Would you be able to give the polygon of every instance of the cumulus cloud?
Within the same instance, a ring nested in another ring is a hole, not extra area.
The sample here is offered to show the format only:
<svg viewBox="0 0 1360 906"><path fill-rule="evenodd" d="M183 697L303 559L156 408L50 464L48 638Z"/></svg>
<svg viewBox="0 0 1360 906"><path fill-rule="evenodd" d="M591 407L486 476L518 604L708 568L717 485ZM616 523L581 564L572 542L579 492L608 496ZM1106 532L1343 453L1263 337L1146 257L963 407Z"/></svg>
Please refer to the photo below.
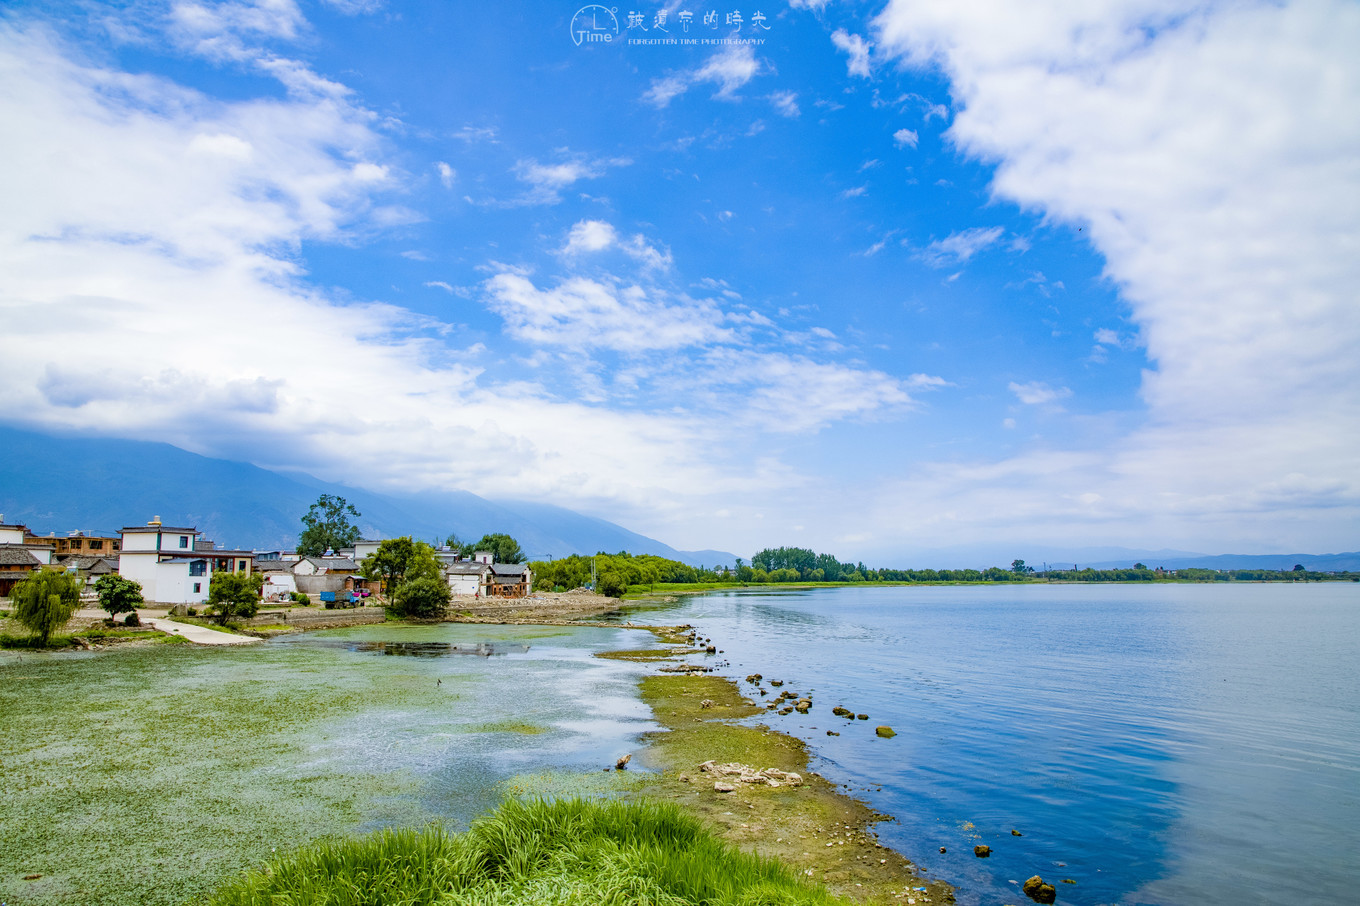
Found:
<svg viewBox="0 0 1360 906"><path fill-rule="evenodd" d="M654 81L642 98L657 107L663 108L669 105L671 100L698 84L709 83L718 86L713 97L724 100L734 100L737 92L761 70L761 64L751 45L733 45L715 53L701 66L693 70L674 73Z"/></svg>
<svg viewBox="0 0 1360 906"><path fill-rule="evenodd" d="M951 82L956 114L946 137L964 153L996 165L993 194L1076 227L1106 259L1106 273L1128 306L1152 365L1143 375L1144 424L1132 430L1108 432L1088 450L1038 452L971 470L942 466L930 495L957 493L956 513L966 512L969 483L1009 486L983 509L998 518L1033 519L1059 488L1081 490L1042 521L1083 519L1110 531L1176 539L1195 531L1246 544L1302 545L1360 516L1360 356L1360 313L1353 290L1360 282L1360 172L1355 165L1360 119L1336 115L1360 107L1360 7L1335 1L1203 5L1149 0L1027 6L996 2L950 6L892 1L874 23L878 50L915 66L938 67ZM1253 525L1239 517L1272 508L1278 517ZM1050 472L1049 462L1065 463L1061 476Z"/></svg>
<svg viewBox="0 0 1360 906"><path fill-rule="evenodd" d="M613 225L601 220L583 220L573 226L561 251L568 256L617 249L649 269L668 269L673 262L669 250L661 250L648 242L645 236L639 233L627 238L621 237Z"/></svg>
<svg viewBox="0 0 1360 906"><path fill-rule="evenodd" d="M893 133L893 139L895 144L900 148L904 148L908 147L913 148L917 147L919 137L917 132L906 128L902 128Z"/></svg>
<svg viewBox="0 0 1360 906"><path fill-rule="evenodd" d="M456 171L446 162L441 161L436 163L436 168L442 185L446 188L452 188L456 177Z"/></svg>
<svg viewBox="0 0 1360 906"><path fill-rule="evenodd" d="M848 55L847 66L850 75L866 78L871 76L870 59L870 45L859 35L850 33L843 29L839 29L832 33L831 39L836 48Z"/></svg>

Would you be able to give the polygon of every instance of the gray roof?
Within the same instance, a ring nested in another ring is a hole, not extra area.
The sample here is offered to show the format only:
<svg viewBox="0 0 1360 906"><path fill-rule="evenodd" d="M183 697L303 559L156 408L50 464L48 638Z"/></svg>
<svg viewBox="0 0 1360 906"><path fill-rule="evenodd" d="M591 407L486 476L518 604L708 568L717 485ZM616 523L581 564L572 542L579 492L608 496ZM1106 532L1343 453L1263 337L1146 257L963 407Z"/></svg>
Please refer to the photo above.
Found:
<svg viewBox="0 0 1360 906"><path fill-rule="evenodd" d="M528 568L528 564L517 564L493 563L491 567L496 576L509 576L522 577L525 572Z"/></svg>
<svg viewBox="0 0 1360 906"><path fill-rule="evenodd" d="M5 545L0 545L0 564L7 565L15 565L34 566L42 563L34 555L24 548Z"/></svg>
<svg viewBox="0 0 1360 906"><path fill-rule="evenodd" d="M330 572L344 571L353 572L358 569L357 564L350 558L307 557L302 559L309 562L320 569L324 569ZM301 561L293 561L296 563Z"/></svg>
<svg viewBox="0 0 1360 906"><path fill-rule="evenodd" d="M90 570L102 563L114 570L117 565L117 559L90 555L71 555L61 559L61 565L68 569Z"/></svg>
<svg viewBox="0 0 1360 906"><path fill-rule="evenodd" d="M457 575L479 575L490 569L487 565L473 562L457 562L459 563L448 564L445 568L446 573Z"/></svg>

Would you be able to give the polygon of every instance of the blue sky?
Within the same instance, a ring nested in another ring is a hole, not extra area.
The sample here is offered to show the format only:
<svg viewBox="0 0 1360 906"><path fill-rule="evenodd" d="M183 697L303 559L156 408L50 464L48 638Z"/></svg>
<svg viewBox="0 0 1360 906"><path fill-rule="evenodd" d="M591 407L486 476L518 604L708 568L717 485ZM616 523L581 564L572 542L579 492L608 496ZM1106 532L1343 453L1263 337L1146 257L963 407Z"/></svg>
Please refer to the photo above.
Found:
<svg viewBox="0 0 1360 906"><path fill-rule="evenodd" d="M1034 552L1108 545L1239 553L1356 548L1360 220L1359 13L1353 3L1183 3L1137 0L1098 4L843 2L618 7L609 42L572 39L579 3L399 3L376 0L10 4L0 16L0 189L10 201L0 213L1 420L28 428L146 439L381 490L465 489L492 498L538 498L610 519L685 549L794 544L887 564L923 565L943 551Z"/></svg>

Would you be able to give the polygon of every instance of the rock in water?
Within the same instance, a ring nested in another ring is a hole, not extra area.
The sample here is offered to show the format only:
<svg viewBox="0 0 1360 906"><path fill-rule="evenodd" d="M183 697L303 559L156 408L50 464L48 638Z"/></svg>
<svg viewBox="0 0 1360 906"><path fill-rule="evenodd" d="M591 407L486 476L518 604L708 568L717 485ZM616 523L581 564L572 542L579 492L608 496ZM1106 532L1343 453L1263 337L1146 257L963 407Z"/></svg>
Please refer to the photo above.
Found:
<svg viewBox="0 0 1360 906"><path fill-rule="evenodd" d="M1016 837L1021 837L1024 835L1016 829L1012 829L1011 834Z"/></svg>
<svg viewBox="0 0 1360 906"><path fill-rule="evenodd" d="M895 731L889 726L885 725L881 725L875 728L877 736L885 738L891 738L896 735Z"/></svg>
<svg viewBox="0 0 1360 906"><path fill-rule="evenodd" d="M974 850L975 856L979 858L988 858L991 852L990 847L986 845L975 845Z"/></svg>
<svg viewBox="0 0 1360 906"><path fill-rule="evenodd" d="M947 848L943 846L939 847L939 852L943 854L947 852Z"/></svg>
<svg viewBox="0 0 1360 906"><path fill-rule="evenodd" d="M623 770L631 759L631 752L618 759L615 766L617 770Z"/></svg>
<svg viewBox="0 0 1360 906"><path fill-rule="evenodd" d="M866 721L870 718L867 714L861 713L856 715L857 719Z"/></svg>
<svg viewBox="0 0 1360 906"><path fill-rule="evenodd" d="M1054 886L1043 882L1042 878L1036 875L1026 880L1022 887L1023 891L1036 902L1043 904L1051 904L1055 902L1056 896L1056 890Z"/></svg>

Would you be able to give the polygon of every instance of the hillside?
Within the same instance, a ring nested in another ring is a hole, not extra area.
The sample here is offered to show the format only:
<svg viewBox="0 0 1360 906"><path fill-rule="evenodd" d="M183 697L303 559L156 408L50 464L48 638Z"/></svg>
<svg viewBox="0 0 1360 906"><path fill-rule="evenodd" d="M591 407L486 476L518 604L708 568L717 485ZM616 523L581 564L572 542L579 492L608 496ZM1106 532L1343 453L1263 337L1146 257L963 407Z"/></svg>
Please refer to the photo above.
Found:
<svg viewBox="0 0 1360 906"><path fill-rule="evenodd" d="M491 531L513 534L530 558L622 551L655 554L695 565L732 564L735 555L716 551L685 552L602 519L536 501L495 502L464 491L454 490L407 498L324 482L307 475L285 475L244 463L199 456L167 444L89 437L56 437L0 426L0 512L8 523L23 523L39 534L78 530L110 532L160 516L165 523L195 526L217 543L249 549L291 548L297 542L301 516L322 492L344 496L363 514L357 522L367 538L409 534L429 541L442 540L452 532L471 540Z"/></svg>

